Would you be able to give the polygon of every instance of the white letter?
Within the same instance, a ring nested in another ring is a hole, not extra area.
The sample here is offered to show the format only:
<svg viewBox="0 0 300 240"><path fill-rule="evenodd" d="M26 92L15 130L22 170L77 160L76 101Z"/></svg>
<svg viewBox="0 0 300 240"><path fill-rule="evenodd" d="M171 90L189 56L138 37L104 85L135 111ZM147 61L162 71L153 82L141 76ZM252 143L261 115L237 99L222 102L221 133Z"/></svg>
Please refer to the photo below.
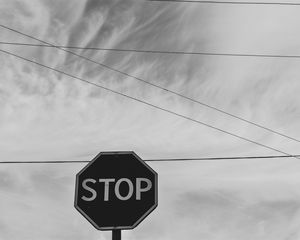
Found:
<svg viewBox="0 0 300 240"><path fill-rule="evenodd" d="M152 182L148 179L144 178L137 178L136 181L136 198L137 200L141 200L141 192L145 192L150 190L152 186ZM147 183L147 186L145 188L141 188L141 182L143 181Z"/></svg>
<svg viewBox="0 0 300 240"><path fill-rule="evenodd" d="M133 192L133 185L131 181L129 179L125 178L123 178L119 179L116 183L115 188L115 193L117 197L121 200L127 200L132 196ZM128 184L129 190L127 195L125 196L121 196L119 191L119 187L121 183L122 182L126 182Z"/></svg>
<svg viewBox="0 0 300 240"><path fill-rule="evenodd" d="M93 179L85 179L82 183L82 187L86 190L92 193L92 196L90 198L83 196L80 198L83 199L85 201L93 201L97 196L97 192L93 189L92 188L87 186L87 182L91 182L94 183L97 181Z"/></svg>
<svg viewBox="0 0 300 240"><path fill-rule="evenodd" d="M99 179L99 182L104 182L104 201L109 201L109 183L111 182L115 182L115 179Z"/></svg>

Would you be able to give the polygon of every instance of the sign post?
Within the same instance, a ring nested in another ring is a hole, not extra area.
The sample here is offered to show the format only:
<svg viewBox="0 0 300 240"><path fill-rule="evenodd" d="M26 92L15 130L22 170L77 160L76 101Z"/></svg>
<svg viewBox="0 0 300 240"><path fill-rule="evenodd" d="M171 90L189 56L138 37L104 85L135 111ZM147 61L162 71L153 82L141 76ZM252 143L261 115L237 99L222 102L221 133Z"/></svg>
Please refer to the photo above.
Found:
<svg viewBox="0 0 300 240"><path fill-rule="evenodd" d="M121 230L119 229L115 229L117 230L112 230L112 240L121 240Z"/></svg>
<svg viewBox="0 0 300 240"><path fill-rule="evenodd" d="M76 175L75 199L74 206L93 226L99 230L112 230L112 240L121 240L121 230L133 229L157 207L158 193L158 174L133 152L101 152Z"/></svg>

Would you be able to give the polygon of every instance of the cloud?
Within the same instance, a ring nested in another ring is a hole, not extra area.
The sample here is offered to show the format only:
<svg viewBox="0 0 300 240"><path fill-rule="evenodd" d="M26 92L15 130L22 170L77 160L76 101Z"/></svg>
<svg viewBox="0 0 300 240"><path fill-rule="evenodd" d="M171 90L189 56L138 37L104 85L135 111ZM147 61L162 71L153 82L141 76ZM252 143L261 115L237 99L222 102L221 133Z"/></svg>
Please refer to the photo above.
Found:
<svg viewBox="0 0 300 240"><path fill-rule="evenodd" d="M83 153L68 154L63 152L70 148L78 149L78 145L85 139L86 152L96 152L100 145L102 149L130 148L147 152L147 143L159 149L163 142L169 150L159 150L160 155L175 151L179 155L178 145L182 146L182 153L192 149L191 154L197 154L210 147L213 143L228 148L224 143L239 144L240 148L247 149L249 144L241 145L241 141L233 138L179 119L137 103L111 94L33 65L3 55L3 66L1 92L3 107L1 112L2 126L2 144L17 147L14 152L19 151L18 158L29 154L20 154L23 150L40 158L41 152L49 151L48 158L75 157ZM220 8L196 7L189 5L163 5L125 1L110 1L103 3L93 1L81 2L76 9L67 2L50 5L42 1L34 5L28 2L22 3L28 14L15 14L10 26L54 43L87 46L157 49L173 49L197 51L206 50L211 42L216 45L224 40L231 47L230 41L238 39L246 44L250 45L249 36L237 35L237 29L243 29L243 25L234 20L240 17L240 13L232 15L229 8L223 13L233 25L223 26L220 18L216 17L220 12ZM116 68L221 108L294 136L298 125L294 120L297 113L297 95L293 94L298 85L296 72L292 69L274 73L265 69L272 69L274 64L283 68L282 64L271 60L258 67L261 61L237 59L185 56L113 53L90 51L81 51L83 55L105 63ZM243 136L266 143L270 142L272 146L288 151L294 146L291 141L283 145L280 138L275 138L266 132L237 121L129 78L55 49L10 47L9 49L75 75L182 114L184 114ZM29 17L38 27L31 24L21 26L13 22L23 22L22 17ZM221 31L216 39L212 36L222 26L230 31L230 36ZM1 31L13 38L18 35L3 29ZM8 151L3 155L12 157L10 148L3 147ZM147 116L155 114L157 120L151 121ZM225 140L215 142L216 136ZM290 76L288 86L284 79ZM258 148L253 151L268 152ZM60 11L61 6L65 8L66 12ZM4 5L9 9L15 5ZM21 37L20 41L30 41ZM68 145L63 146L60 142L61 135L61 141ZM164 123L170 126L161 128ZM194 140L189 142L192 133ZM199 144L204 146L197 151ZM271 107L274 102L278 108ZM261 35L255 34L259 40ZM178 129L175 134L174 125ZM175 137L169 141L170 135ZM33 141L26 142L29 137ZM57 148L57 154L52 150ZM248 18L250 13L245 13Z"/></svg>
<svg viewBox="0 0 300 240"><path fill-rule="evenodd" d="M90 160L100 151L121 150L135 150L142 158L227 156L276 153L224 134L105 91L8 56L0 54L0 159L5 160L73 160L77 159ZM182 4L167 4L131 1L62 1L57 2L41 1L0 1L0 23L56 44L115 48L229 52L270 53L287 54L294 53L298 47L298 16L294 8L234 7ZM299 216L298 164L297 160L277 159L270 161L260 160L254 161L171 163L151 163L160 175L160 192L159 207L135 231L124 231L124 239L156 238L167 239L203 238L208 239L297 239ZM165 55L75 50L80 54L120 70L168 88L295 137L299 131L299 83L298 63L294 60ZM21 239L110 239L110 233L97 232L73 207L74 187L74 176L83 166L70 165L50 166L1 165L0 174L0 197L1 201L0 238L12 240ZM288 152L297 153L297 143L271 134L137 81L52 48L0 46L4 49L151 103ZM1 41L33 42L1 28Z"/></svg>
<svg viewBox="0 0 300 240"><path fill-rule="evenodd" d="M294 200L283 202L279 201L271 202L259 202L256 204L248 204L241 200L230 194L219 193L215 194L213 193L183 193L182 201L178 202L177 206L178 212L177 219L180 219L178 226L182 225L186 227L184 231L190 232L195 236L205 237L208 239L238 239L242 238L247 239L263 239L267 238L278 239L283 239L288 236L292 229L295 232L296 228L291 227L297 219L299 215L299 202Z"/></svg>

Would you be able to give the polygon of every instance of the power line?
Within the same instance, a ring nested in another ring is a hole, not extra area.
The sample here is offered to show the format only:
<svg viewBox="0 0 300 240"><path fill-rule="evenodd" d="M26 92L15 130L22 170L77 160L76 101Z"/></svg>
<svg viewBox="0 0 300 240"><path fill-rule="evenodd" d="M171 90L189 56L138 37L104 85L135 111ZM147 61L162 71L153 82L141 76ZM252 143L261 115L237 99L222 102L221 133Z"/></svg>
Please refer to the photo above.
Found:
<svg viewBox="0 0 300 240"><path fill-rule="evenodd" d="M288 156L294 157L298 159L299 158L294 156L296 155L292 155L283 151L255 141L238 135L214 126L192 118L187 116L170 110L153 104L148 102L131 96L114 90L103 86L96 83L91 82L87 80L73 75L65 72L34 61L13 53L0 49L0 51L8 55L13 56L17 58L34 64L39 66L53 71L64 75L69 77L80 81L97 87L118 95L138 102L151 107L187 120L213 129L226 134L243 140L256 145L259 146L269 149Z"/></svg>
<svg viewBox="0 0 300 240"><path fill-rule="evenodd" d="M59 46L54 45L45 41L19 31L6 26L0 23L0 27L4 28L11 31L22 35L34 40L38 41L47 45L58 49L73 55L83 59L87 61L110 70L111 71L116 72L139 81L143 83L170 93L192 102L200 105L214 110L226 115L247 123L253 125L257 127L273 133L286 138L297 142L300 143L300 140L277 131L262 125L254 122L233 114L221 109L203 102L196 100L192 98L171 90L150 82L138 77L132 75L96 61L73 52L65 49Z"/></svg>
<svg viewBox="0 0 300 240"><path fill-rule="evenodd" d="M190 158L168 158L150 159L146 159L143 161L148 162L176 162L195 161L206 161L237 160L241 160L262 159L266 159L285 158L300 157L300 155L289 156L285 155L271 155L267 156L248 156L228 157L210 157ZM0 164L58 164L71 163L69 164L76 163L87 163L91 161L89 160L47 160L43 161L0 161Z"/></svg>
<svg viewBox="0 0 300 240"><path fill-rule="evenodd" d="M79 161L73 160L47 160L45 161L0 161L0 164L52 164L69 163L87 163L91 161L87 160L77 160Z"/></svg>
<svg viewBox="0 0 300 240"><path fill-rule="evenodd" d="M0 41L1 46L2 45L10 45L19 46L34 47L57 48L69 49L86 50L104 51L123 52L147 53L158 54L164 54L187 55L193 55L214 56L237 57L244 57L267 58L300 58L300 55L293 55L271 54L256 54L236 53L232 53L210 52L202 52L180 51L171 51L155 50L133 49L111 48L89 47L72 46L60 45L48 45L40 44L24 43L12 42Z"/></svg>
<svg viewBox="0 0 300 240"><path fill-rule="evenodd" d="M300 3L286 2L262 2L244 1L204 1L200 1L194 0L196 1L190 0L145 0L148 2L163 2L182 3L190 3L209 4L222 4L241 5L265 5L292 6L300 6Z"/></svg>

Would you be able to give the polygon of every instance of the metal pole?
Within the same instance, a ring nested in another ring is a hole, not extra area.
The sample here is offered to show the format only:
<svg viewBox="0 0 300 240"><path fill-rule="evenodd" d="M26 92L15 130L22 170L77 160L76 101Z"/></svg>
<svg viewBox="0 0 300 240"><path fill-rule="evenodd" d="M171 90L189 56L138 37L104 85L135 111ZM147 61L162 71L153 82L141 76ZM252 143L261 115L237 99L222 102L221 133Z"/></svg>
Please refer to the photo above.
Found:
<svg viewBox="0 0 300 240"><path fill-rule="evenodd" d="M112 230L112 240L121 240L121 230L119 229L116 229Z"/></svg>

